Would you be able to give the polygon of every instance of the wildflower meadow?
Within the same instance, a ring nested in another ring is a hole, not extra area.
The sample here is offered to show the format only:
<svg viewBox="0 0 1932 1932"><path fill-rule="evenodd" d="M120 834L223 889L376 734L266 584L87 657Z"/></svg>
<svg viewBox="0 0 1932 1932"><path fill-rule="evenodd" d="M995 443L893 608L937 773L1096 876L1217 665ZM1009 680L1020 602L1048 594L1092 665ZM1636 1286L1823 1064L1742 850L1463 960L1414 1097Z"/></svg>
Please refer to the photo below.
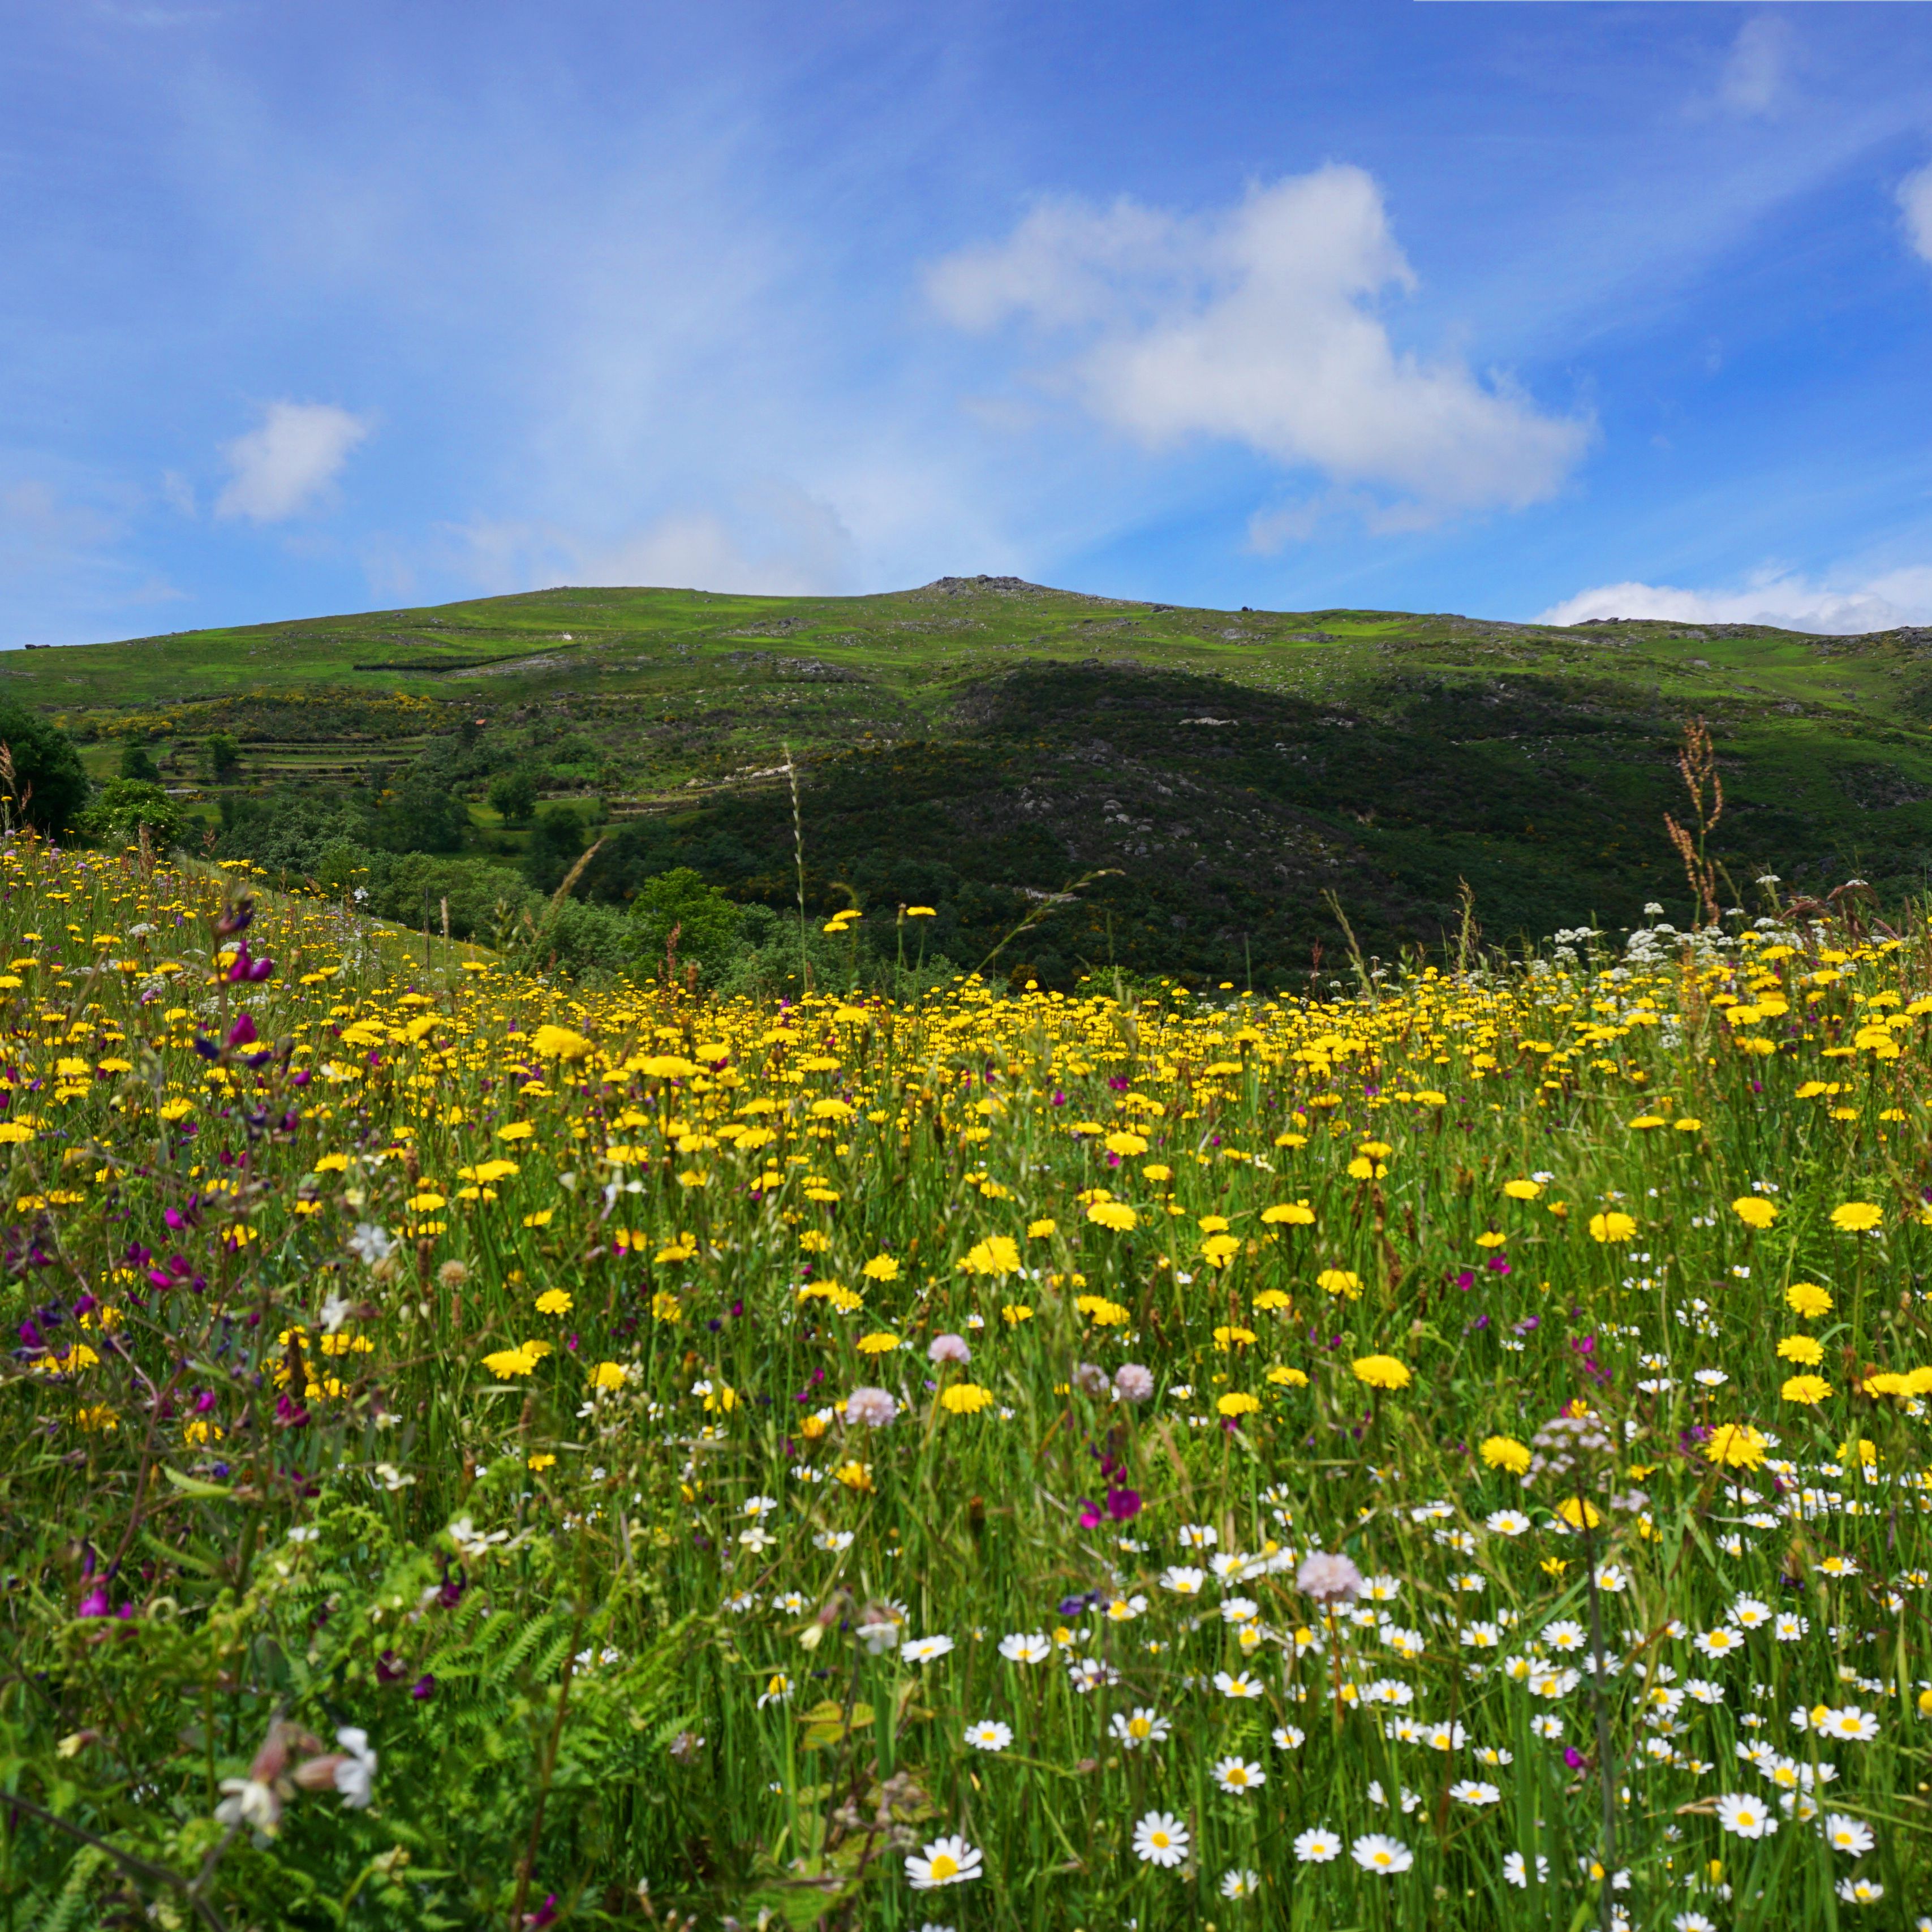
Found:
<svg viewBox="0 0 1932 1932"><path fill-rule="evenodd" d="M708 1000L674 986L586 993L224 871L56 850L22 834L0 856L0 1129L8 1348L0 1402L0 1917L13 1927L1192 1928L1932 1927L1932 938L1832 906L1762 902L1687 931L1564 934L1539 956L1416 958L1298 1001L1208 984L1012 989L968 977L904 1004L824 988L790 1004Z"/></svg>

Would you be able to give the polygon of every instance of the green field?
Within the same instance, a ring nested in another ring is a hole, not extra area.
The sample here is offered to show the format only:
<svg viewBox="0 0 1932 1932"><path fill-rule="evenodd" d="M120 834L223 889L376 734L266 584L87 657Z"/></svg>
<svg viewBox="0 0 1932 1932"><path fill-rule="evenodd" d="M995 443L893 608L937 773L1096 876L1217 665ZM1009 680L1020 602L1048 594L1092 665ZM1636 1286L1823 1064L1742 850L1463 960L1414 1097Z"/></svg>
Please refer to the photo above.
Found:
<svg viewBox="0 0 1932 1932"><path fill-rule="evenodd" d="M1678 805L1675 751L1684 718L1711 720L1727 797L1712 845L1737 888L1771 866L1793 888L1820 892L1861 875L1892 902L1922 889L1932 858L1932 632L1829 639L1746 626L1618 622L1568 628L1376 611L1224 612L1112 600L983 578L866 598L791 598L587 588L12 654L0 664L0 691L63 721L104 778L130 739L145 743L212 829L226 798L220 850L313 877L321 842L287 832L308 812L447 793L466 854L546 892L593 838L605 841L577 891L617 907L650 874L688 864L740 902L791 904L798 890L786 748L802 773L806 895L814 909L932 903L934 944L970 966L1044 895L1099 874L1000 958L1002 970L1058 985L1106 965L1274 984L1325 970L1345 942L1325 896L1334 893L1367 950L1384 956L1440 939L1466 880L1492 941L1586 923L1628 926L1654 898L1681 920L1690 908L1661 819ZM484 803L493 774L529 771L544 801L575 812L533 856L527 827L505 827ZM220 786L196 784L202 747L218 730L240 741L242 762Z"/></svg>
<svg viewBox="0 0 1932 1932"><path fill-rule="evenodd" d="M1932 1893L1932 1296L1928 1148L1932 946L1794 916L1767 889L1762 916L1467 972L1404 971L1313 1001L1182 988L1016 994L975 979L897 1002L832 977L786 1005L637 985L560 986L215 869L14 838L0 848L0 1142L9 1352L0 1362L0 1904L9 1928L281 1932L1079 1932L1921 1931Z"/></svg>

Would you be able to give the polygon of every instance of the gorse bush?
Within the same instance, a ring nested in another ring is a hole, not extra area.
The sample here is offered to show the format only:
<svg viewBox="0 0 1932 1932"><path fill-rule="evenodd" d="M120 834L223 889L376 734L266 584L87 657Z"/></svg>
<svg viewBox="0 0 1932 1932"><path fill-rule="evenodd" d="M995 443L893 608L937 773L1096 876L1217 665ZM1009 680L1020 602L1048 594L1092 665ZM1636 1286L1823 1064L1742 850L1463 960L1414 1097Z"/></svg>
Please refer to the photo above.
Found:
<svg viewBox="0 0 1932 1932"><path fill-rule="evenodd" d="M0 1460L0 1891L17 1926L430 1927L567 1924L1647 1928L1914 1923L1932 1898L1927 1060L1932 991L1928 942L1784 916L1684 935L1654 926L1615 962L1578 934L1533 972L1363 976L1358 1000L996 996L974 978L913 1000L692 998L676 983L588 993L386 935L328 902L251 900L248 873L178 874L16 841L1 860L8 1359Z"/></svg>

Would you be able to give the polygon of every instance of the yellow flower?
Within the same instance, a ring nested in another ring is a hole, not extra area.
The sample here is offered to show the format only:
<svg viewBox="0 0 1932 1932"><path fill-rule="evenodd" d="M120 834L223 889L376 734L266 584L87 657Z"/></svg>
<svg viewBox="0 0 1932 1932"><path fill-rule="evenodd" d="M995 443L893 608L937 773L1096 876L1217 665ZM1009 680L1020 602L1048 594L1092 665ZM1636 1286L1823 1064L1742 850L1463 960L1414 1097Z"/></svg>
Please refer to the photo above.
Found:
<svg viewBox="0 0 1932 1932"><path fill-rule="evenodd" d="M1703 1448L1706 1460L1720 1467L1756 1468L1763 1462L1768 1446L1763 1436L1748 1424L1723 1424L1715 1429Z"/></svg>
<svg viewBox="0 0 1932 1932"><path fill-rule="evenodd" d="M557 1459L554 1454L540 1452L530 1454L526 1459L526 1466L532 1471L541 1472L554 1466Z"/></svg>
<svg viewBox="0 0 1932 1932"><path fill-rule="evenodd" d="M542 1058L572 1062L584 1058L591 1051L591 1042L582 1035L567 1028L550 1024L540 1024L530 1041L536 1054Z"/></svg>
<svg viewBox="0 0 1932 1932"><path fill-rule="evenodd" d="M534 1127L530 1123L525 1121L512 1121L496 1130L496 1138L502 1141L514 1142L530 1138L534 1135Z"/></svg>
<svg viewBox="0 0 1932 1932"><path fill-rule="evenodd" d="M901 1270L901 1264L894 1257L882 1254L866 1262L861 1270L861 1274L870 1279L888 1282L897 1280Z"/></svg>
<svg viewBox="0 0 1932 1932"><path fill-rule="evenodd" d="M1143 1166L1141 1172L1144 1179L1156 1184L1166 1183L1172 1179L1172 1169L1163 1163L1148 1163Z"/></svg>
<svg viewBox="0 0 1932 1932"><path fill-rule="evenodd" d="M970 1382L950 1385L942 1391L940 1398L941 1406L951 1414L975 1414L992 1406L994 1399L989 1390Z"/></svg>
<svg viewBox="0 0 1932 1932"><path fill-rule="evenodd" d="M1591 1238L1601 1244L1617 1244L1629 1240L1636 1232L1636 1223L1630 1215L1614 1211L1594 1215L1588 1223Z"/></svg>
<svg viewBox="0 0 1932 1932"><path fill-rule="evenodd" d="M1700 1118L1687 1116L1676 1120L1672 1124L1674 1130L1688 1133L1700 1131L1704 1124Z"/></svg>
<svg viewBox="0 0 1932 1932"><path fill-rule="evenodd" d="M1504 1184L1502 1191L1508 1197L1525 1201L1534 1201L1543 1193L1543 1184L1530 1178L1510 1179Z"/></svg>
<svg viewBox="0 0 1932 1932"><path fill-rule="evenodd" d="M1372 1388L1397 1391L1408 1387L1412 1378L1411 1370L1399 1360L1390 1355L1377 1354L1356 1359L1352 1366L1356 1378Z"/></svg>
<svg viewBox="0 0 1932 1932"><path fill-rule="evenodd" d="M1862 1232L1876 1228L1882 1219L1882 1210L1874 1204L1852 1201L1832 1209L1829 1217L1834 1226L1843 1232Z"/></svg>
<svg viewBox="0 0 1932 1932"><path fill-rule="evenodd" d="M1254 1296L1253 1306L1257 1310L1266 1312L1289 1308L1292 1305L1291 1298L1280 1289L1268 1289Z"/></svg>
<svg viewBox="0 0 1932 1932"><path fill-rule="evenodd" d="M1815 1284L1802 1282L1792 1284L1786 1292L1785 1300L1789 1308L1804 1318L1816 1318L1830 1312L1834 1305L1833 1298L1826 1289Z"/></svg>
<svg viewBox="0 0 1932 1932"><path fill-rule="evenodd" d="M1744 1196L1734 1199L1731 1204L1733 1212L1750 1228L1760 1230L1771 1227L1780 1211L1774 1203L1758 1196Z"/></svg>
<svg viewBox="0 0 1932 1932"><path fill-rule="evenodd" d="M1100 1226L1119 1232L1131 1231L1137 1224L1137 1216L1132 1208L1117 1202L1090 1202L1085 1210L1088 1220Z"/></svg>
<svg viewBox="0 0 1932 1932"><path fill-rule="evenodd" d="M1052 1236L1057 1231L1057 1222L1051 1218L1040 1218L1029 1222L1026 1231L1029 1238L1039 1238Z"/></svg>
<svg viewBox="0 0 1932 1932"><path fill-rule="evenodd" d="M17 1144L31 1142L34 1137L34 1130L16 1121L0 1122L0 1144Z"/></svg>
<svg viewBox="0 0 1932 1932"><path fill-rule="evenodd" d="M628 1377L628 1370L625 1365L616 1361L608 1360L599 1363L592 1370L589 1379L592 1389L601 1390L614 1390L624 1386Z"/></svg>
<svg viewBox="0 0 1932 1932"><path fill-rule="evenodd" d="M515 1376L527 1376L532 1373L540 1358L524 1346L493 1352L482 1358L482 1366L499 1379Z"/></svg>
<svg viewBox="0 0 1932 1932"><path fill-rule="evenodd" d="M872 1489L871 1465L852 1460L840 1466L834 1472L835 1479L843 1485L857 1492L868 1492Z"/></svg>
<svg viewBox="0 0 1932 1932"><path fill-rule="evenodd" d="M1816 1367L1822 1360L1824 1354L1822 1345L1814 1338L1800 1334L1782 1337L1777 1346L1777 1354L1781 1359L1795 1360L1806 1367Z"/></svg>
<svg viewBox="0 0 1932 1932"><path fill-rule="evenodd" d="M1288 1366L1277 1365L1268 1370L1267 1379L1271 1384L1293 1388L1304 1388L1309 1385L1309 1377L1300 1369Z"/></svg>
<svg viewBox="0 0 1932 1932"><path fill-rule="evenodd" d="M1358 1298L1361 1292L1360 1277L1353 1271L1328 1268L1320 1271L1317 1276L1317 1285L1325 1292L1333 1295L1344 1296L1351 1300Z"/></svg>
<svg viewBox="0 0 1932 1932"><path fill-rule="evenodd" d="M1252 1394L1242 1392L1231 1392L1219 1397L1216 1405L1217 1412L1222 1416L1232 1418L1257 1412L1262 1408L1258 1399Z"/></svg>
<svg viewBox="0 0 1932 1932"><path fill-rule="evenodd" d="M1555 1514L1572 1529L1594 1528L1603 1521L1600 1512L1586 1500L1571 1496L1556 1505Z"/></svg>
<svg viewBox="0 0 1932 1932"><path fill-rule="evenodd" d="M1831 1396L1831 1386L1822 1376L1805 1374L1787 1378L1780 1388L1781 1399L1813 1407Z"/></svg>
<svg viewBox="0 0 1932 1932"><path fill-rule="evenodd" d="M961 1270L976 1275L990 1275L1002 1278L1018 1270L1022 1264L1017 1244L1010 1236L994 1235L974 1245L958 1264Z"/></svg>
<svg viewBox="0 0 1932 1932"><path fill-rule="evenodd" d="M1532 1454L1527 1447L1515 1439L1504 1436L1492 1436L1479 1444L1479 1455L1487 1466L1520 1475L1528 1468Z"/></svg>
<svg viewBox="0 0 1932 1932"><path fill-rule="evenodd" d="M1214 1328L1213 1338L1217 1348L1225 1351L1238 1346L1250 1345L1258 1339L1256 1332L1244 1328L1225 1325Z"/></svg>
<svg viewBox="0 0 1932 1932"><path fill-rule="evenodd" d="M1276 1225L1310 1226L1314 1224L1316 1215L1307 1203L1304 1202L1274 1204L1263 1210L1261 1217L1263 1223Z"/></svg>
<svg viewBox="0 0 1932 1932"><path fill-rule="evenodd" d="M1203 1243L1202 1250L1203 1258L1211 1268L1222 1268L1240 1251L1242 1244L1238 1238L1225 1233L1210 1235Z"/></svg>
<svg viewBox="0 0 1932 1932"><path fill-rule="evenodd" d="M855 1345L860 1353L874 1356L892 1352L900 1346L899 1338L887 1332L875 1331L860 1338Z"/></svg>
<svg viewBox="0 0 1932 1932"><path fill-rule="evenodd" d="M574 1298L566 1292L553 1288L539 1295L536 1304L537 1311L545 1315L560 1316L568 1312L574 1305Z"/></svg>
<svg viewBox="0 0 1932 1932"><path fill-rule="evenodd" d="M1034 1310L1030 1306L1025 1304L1006 1304L1001 1308L1001 1318L1008 1325L1015 1327L1034 1318Z"/></svg>
<svg viewBox="0 0 1932 1932"><path fill-rule="evenodd" d="M1147 1152L1148 1143L1142 1136L1130 1131L1117 1131L1106 1136L1104 1144L1110 1153L1124 1158L1136 1156Z"/></svg>
<svg viewBox="0 0 1932 1932"><path fill-rule="evenodd" d="M525 1228L539 1228L549 1226L554 1218L555 1210L550 1208L544 1208L522 1216L522 1224Z"/></svg>

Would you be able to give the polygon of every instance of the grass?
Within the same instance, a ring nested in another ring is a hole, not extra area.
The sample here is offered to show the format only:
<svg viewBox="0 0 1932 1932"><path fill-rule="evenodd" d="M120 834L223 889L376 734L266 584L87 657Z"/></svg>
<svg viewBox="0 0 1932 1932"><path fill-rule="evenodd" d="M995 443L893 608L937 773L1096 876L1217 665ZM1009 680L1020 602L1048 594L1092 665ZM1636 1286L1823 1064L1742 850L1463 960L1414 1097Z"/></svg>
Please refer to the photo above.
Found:
<svg viewBox="0 0 1932 1932"><path fill-rule="evenodd" d="M248 884L14 842L3 859L8 1297L0 1526L7 1637L0 1728L9 1814L0 1886L12 1925L740 1925L1539 1928L1906 1924L1932 1886L1928 1621L1928 939L1766 914L1697 938L1649 930L1624 954L1358 972L1347 998L1000 997L973 979L910 1007L821 992L771 1009L629 990L585 996Z"/></svg>

